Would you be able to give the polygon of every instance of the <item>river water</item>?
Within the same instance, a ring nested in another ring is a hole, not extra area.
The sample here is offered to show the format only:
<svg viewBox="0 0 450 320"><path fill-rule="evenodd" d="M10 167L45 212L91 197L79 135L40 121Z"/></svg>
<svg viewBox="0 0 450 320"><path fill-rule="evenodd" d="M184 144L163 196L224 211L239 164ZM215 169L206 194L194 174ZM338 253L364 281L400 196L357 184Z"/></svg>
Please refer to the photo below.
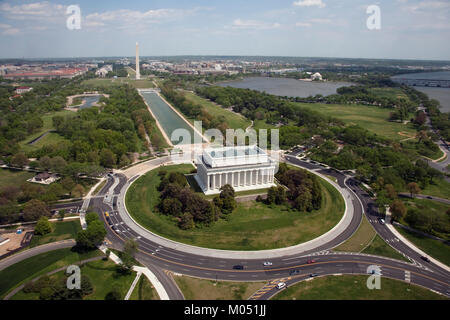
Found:
<svg viewBox="0 0 450 320"><path fill-rule="evenodd" d="M424 93L428 95L430 99L435 99L439 101L441 105L441 112L450 112L450 88L430 87L424 87L414 86L415 89ZM443 72L432 72L414 73L398 75L392 77L393 79L397 78L418 79L443 80L450 80L450 71L445 71Z"/></svg>
<svg viewBox="0 0 450 320"><path fill-rule="evenodd" d="M325 96L335 94L337 89L344 86L349 86L353 83L341 82L330 82L304 81L295 79L287 78L261 77L248 77L242 80L227 82L221 82L216 84L224 87L228 86L236 88L240 88L256 90L279 96L298 97L303 97L314 96L318 94Z"/></svg>

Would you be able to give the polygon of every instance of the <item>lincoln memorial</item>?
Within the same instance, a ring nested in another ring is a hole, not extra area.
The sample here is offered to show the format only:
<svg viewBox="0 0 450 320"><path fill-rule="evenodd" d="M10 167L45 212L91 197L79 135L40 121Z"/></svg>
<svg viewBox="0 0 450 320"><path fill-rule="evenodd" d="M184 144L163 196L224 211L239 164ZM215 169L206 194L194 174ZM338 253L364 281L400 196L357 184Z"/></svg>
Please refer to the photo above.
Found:
<svg viewBox="0 0 450 320"><path fill-rule="evenodd" d="M277 165L264 151L257 146L234 146L230 147L205 148L197 160L197 172L195 179L205 194L215 194L220 193L220 189L223 185L230 184L237 192L248 190L268 188L275 185L274 180L274 176Z"/></svg>

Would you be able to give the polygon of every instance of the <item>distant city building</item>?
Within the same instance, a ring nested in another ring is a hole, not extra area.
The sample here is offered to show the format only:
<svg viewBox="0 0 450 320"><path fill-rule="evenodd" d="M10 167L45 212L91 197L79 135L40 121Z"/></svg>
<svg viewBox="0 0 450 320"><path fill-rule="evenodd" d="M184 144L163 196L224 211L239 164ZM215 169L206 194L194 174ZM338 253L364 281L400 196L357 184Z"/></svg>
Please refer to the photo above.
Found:
<svg viewBox="0 0 450 320"><path fill-rule="evenodd" d="M95 72L96 75L100 77L105 77L108 73L113 71L113 66L111 65L105 65L99 69Z"/></svg>
<svg viewBox="0 0 450 320"><path fill-rule="evenodd" d="M202 155L197 158L197 172L195 179L205 194L215 194L220 193L220 188L227 184L231 185L235 191L241 191L268 188L275 185L274 178L276 167L275 161L271 160L267 153L257 146L235 146L231 147L208 148L203 151Z"/></svg>
<svg viewBox="0 0 450 320"><path fill-rule="evenodd" d="M15 89L15 93L20 95L21 94L26 93L32 90L34 88L25 86L20 86Z"/></svg>
<svg viewBox="0 0 450 320"><path fill-rule="evenodd" d="M318 72L314 73L312 76L311 74L311 79L314 80L322 80L322 75L319 73Z"/></svg>
<svg viewBox="0 0 450 320"><path fill-rule="evenodd" d="M87 72L89 68L83 67L85 68L70 68L58 69L46 71L27 72L9 73L2 76L6 79L27 79L32 80L53 79L72 78L83 74Z"/></svg>

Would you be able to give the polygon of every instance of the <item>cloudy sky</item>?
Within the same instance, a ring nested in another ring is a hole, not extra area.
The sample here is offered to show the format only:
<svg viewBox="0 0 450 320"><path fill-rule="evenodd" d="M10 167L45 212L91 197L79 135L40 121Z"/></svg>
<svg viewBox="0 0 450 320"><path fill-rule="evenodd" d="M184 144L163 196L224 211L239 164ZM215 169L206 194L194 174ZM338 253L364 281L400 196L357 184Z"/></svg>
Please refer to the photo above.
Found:
<svg viewBox="0 0 450 320"><path fill-rule="evenodd" d="M85 0L49 1L0 0L0 58L79 57L106 56L133 56L135 43L139 41L141 55L261 55L372 58L437 59L450 60L450 0L245 0L127 0L89 1ZM66 23L70 15L65 12L70 5L78 5L81 11L81 29L69 30ZM381 15L381 30L368 30L366 22L370 15L366 11L370 5L378 5Z"/></svg>

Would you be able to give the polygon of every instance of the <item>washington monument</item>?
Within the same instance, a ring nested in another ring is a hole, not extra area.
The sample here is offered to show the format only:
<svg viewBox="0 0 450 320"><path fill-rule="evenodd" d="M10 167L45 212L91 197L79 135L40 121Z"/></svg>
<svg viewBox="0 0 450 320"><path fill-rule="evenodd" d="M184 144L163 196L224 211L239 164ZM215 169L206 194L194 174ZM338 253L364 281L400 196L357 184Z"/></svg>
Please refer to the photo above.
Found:
<svg viewBox="0 0 450 320"><path fill-rule="evenodd" d="M137 41L136 43L136 80L139 80L140 78L140 73L139 56L139 45Z"/></svg>

